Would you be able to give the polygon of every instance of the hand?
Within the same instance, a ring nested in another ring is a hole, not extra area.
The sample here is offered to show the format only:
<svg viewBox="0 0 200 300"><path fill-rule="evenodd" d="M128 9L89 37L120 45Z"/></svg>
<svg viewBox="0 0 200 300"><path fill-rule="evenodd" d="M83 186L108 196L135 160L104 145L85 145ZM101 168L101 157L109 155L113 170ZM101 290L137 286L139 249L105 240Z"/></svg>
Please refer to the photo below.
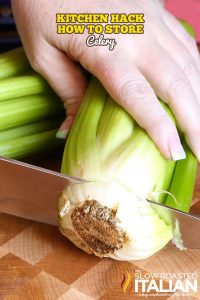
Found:
<svg viewBox="0 0 200 300"><path fill-rule="evenodd" d="M18 29L22 39L25 50L34 69L44 76L63 100L68 113L68 117L61 127L62 132L66 133L71 125L87 87L87 81L83 71L83 67L99 78L111 96L132 115L137 122L146 130L166 158L176 160L184 158L184 152L175 126L158 101L156 94L169 105L185 135L187 141L200 161L200 63L199 54L194 39L190 37L179 22L163 8L158 0L128 0L124 2L117 0L67 0L48 1L44 0L13 0L13 9ZM58 12L69 13L131 13L135 12L144 13L145 23L145 33L141 35L115 35L114 37L117 41L117 45L113 51L109 51L107 47L86 47L84 35L57 35L55 18Z"/></svg>

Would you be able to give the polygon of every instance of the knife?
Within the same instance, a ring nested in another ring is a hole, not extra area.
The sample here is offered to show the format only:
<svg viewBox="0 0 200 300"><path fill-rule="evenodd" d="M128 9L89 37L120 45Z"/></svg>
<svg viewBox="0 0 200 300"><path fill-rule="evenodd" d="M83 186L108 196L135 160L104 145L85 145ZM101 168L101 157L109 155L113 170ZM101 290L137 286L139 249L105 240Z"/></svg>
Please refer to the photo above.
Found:
<svg viewBox="0 0 200 300"><path fill-rule="evenodd" d="M42 222L55 225L57 224L57 201L63 189L68 185L72 183L78 183L82 182L81 180L63 175L59 173L35 166L15 160L2 158L0 156L0 212L8 213L14 215L24 218Z"/></svg>
<svg viewBox="0 0 200 300"><path fill-rule="evenodd" d="M68 176L49 170L22 162L10 159L0 158L0 212L2 212L33 220L50 224L57 225L57 200L64 188L68 185L74 183L83 183L84 180ZM196 249L200 248L200 217L194 216L155 202L151 200L147 200L155 210L162 213L162 209L174 224L178 222L180 228L181 236L183 243L186 248L191 248Z"/></svg>

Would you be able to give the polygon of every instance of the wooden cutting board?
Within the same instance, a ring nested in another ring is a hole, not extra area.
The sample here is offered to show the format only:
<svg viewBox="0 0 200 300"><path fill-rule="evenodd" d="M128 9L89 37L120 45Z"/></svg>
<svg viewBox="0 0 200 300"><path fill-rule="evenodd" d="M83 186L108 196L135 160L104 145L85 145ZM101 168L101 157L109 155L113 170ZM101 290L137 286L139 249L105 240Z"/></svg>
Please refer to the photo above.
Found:
<svg viewBox="0 0 200 300"><path fill-rule="evenodd" d="M190 294L187 298L178 293L170 293L162 296L163 293L159 293L155 296L149 294L147 298L134 291L135 280L139 274L149 277L152 272L158 274L163 273L195 273L200 277L200 250L194 250L180 251L170 244L163 250L152 257L143 261L127 262L120 262L109 259L100 259L82 252L60 234L56 227L27 220L4 214L0 214L0 299L24 300L35 299L84 300L99 299L103 300L134 299L176 299L184 299L189 300L196 299L200 299L200 291L196 293ZM200 215L200 170L199 172L194 197L194 203L192 207L193 212ZM35 163L46 167L59 169L59 163L51 165L50 161L41 159ZM168 286L168 281L164 280L164 288Z"/></svg>

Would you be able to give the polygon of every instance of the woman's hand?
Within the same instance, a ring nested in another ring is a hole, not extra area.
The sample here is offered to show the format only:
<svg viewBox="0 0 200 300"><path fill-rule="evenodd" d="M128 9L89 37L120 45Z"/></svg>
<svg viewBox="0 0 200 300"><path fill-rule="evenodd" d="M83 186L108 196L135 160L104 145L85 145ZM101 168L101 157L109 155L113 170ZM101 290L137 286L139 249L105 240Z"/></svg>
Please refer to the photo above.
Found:
<svg viewBox="0 0 200 300"><path fill-rule="evenodd" d="M61 134L66 135L72 123L88 84L82 68L89 71L99 79L113 98L131 114L134 118L149 134L166 158L176 160L184 158L185 154L183 149L175 126L160 104L156 96L157 95L168 103L185 135L188 142L196 156L200 161L200 63L199 54L195 42L183 28L181 24L163 8L158 0L129 0L125 1L113 0L60 0L54 1L40 0L13 0L13 9L18 29L25 49L33 68L45 77L58 94L64 101L68 117L61 127ZM145 22L144 29L145 33L140 35L125 35L121 34L107 37L114 37L118 43L113 51L109 51L107 47L87 47L85 43L86 35L58 35L56 25L56 13L123 13L144 13Z"/></svg>

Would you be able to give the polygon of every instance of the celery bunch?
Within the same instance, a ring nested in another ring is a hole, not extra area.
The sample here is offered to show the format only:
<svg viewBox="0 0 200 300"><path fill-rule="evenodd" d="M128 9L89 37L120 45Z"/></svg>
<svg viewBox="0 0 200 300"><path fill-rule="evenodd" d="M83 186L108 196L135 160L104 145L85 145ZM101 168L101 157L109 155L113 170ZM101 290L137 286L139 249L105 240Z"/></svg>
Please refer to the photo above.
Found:
<svg viewBox="0 0 200 300"><path fill-rule="evenodd" d="M45 80L40 77L39 75L32 71L22 48L19 48L0 55L0 156L18 159L39 152L62 146L62 141L56 139L56 133L57 129L61 123L64 116L64 109L60 100L53 92Z"/></svg>
<svg viewBox="0 0 200 300"><path fill-rule="evenodd" d="M109 257L121 260L136 260L148 257L163 248L174 236L173 225L163 209L155 210L145 199L150 199L171 205L184 210L189 208L196 174L197 162L190 150L188 148L186 160L178 162L168 161L164 158L147 134L117 103L108 96L99 82L93 78L90 84L82 105L73 125L67 141L63 157L62 173L87 180L88 181L70 186L64 190L58 204L60 218L59 219L61 232L81 248L100 257ZM166 192L172 193L173 197L167 196ZM178 248L183 246L177 243Z"/></svg>
<svg viewBox="0 0 200 300"><path fill-rule="evenodd" d="M62 173L84 179L82 183L69 186L64 190L58 201L59 220L61 232L79 247L89 253L93 253L100 257L109 257L120 260L137 260L147 258L161 249L171 240L181 249L185 249L169 215L161 208L157 209L145 200L150 199L179 209L183 211L189 211L197 169L197 160L184 142L184 146L187 156L185 160L176 162L166 160L159 151L147 134L106 92L99 82L93 77L89 86L81 107L70 132L65 148L62 164ZM168 107L162 104L171 117L175 121Z"/></svg>

